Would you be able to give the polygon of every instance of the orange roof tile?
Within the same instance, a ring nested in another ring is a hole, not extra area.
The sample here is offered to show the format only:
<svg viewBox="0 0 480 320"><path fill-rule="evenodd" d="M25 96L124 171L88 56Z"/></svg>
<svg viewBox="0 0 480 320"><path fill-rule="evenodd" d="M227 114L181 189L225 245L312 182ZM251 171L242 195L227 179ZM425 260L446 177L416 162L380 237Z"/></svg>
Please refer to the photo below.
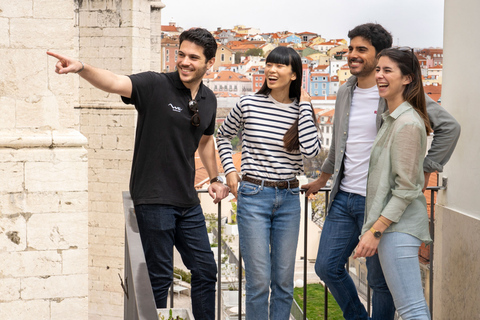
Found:
<svg viewBox="0 0 480 320"><path fill-rule="evenodd" d="M233 81L248 82L252 81L245 76L241 74L230 71L220 71L217 76L213 81Z"/></svg>
<svg viewBox="0 0 480 320"><path fill-rule="evenodd" d="M166 25L162 25L161 27L161 31L170 32L177 32L177 30L176 26Z"/></svg>

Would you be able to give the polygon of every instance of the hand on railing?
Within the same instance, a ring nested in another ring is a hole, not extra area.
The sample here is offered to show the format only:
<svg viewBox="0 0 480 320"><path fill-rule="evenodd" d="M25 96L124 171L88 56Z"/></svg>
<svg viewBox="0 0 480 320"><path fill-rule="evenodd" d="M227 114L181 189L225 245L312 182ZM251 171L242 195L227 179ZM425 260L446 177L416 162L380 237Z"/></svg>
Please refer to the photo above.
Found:
<svg viewBox="0 0 480 320"><path fill-rule="evenodd" d="M212 201L216 204L220 202L223 199L227 197L230 191L229 187L220 182L213 182L208 188L208 192L210 196L215 200Z"/></svg>

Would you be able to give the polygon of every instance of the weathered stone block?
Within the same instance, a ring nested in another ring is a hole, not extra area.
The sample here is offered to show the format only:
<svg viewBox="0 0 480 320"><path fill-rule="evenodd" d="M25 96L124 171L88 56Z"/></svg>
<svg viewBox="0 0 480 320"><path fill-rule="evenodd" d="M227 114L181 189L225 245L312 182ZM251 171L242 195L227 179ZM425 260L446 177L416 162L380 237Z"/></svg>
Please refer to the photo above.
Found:
<svg viewBox="0 0 480 320"><path fill-rule="evenodd" d="M50 19L53 17L57 17L59 12L63 14L66 19L70 13L70 17L73 19L75 7L75 1L53 0L34 0L33 3L33 14L34 18L43 18Z"/></svg>
<svg viewBox="0 0 480 320"><path fill-rule="evenodd" d="M33 15L32 0L19 0L14 2L8 1L2 2L2 16L5 17L9 18L20 17L30 17Z"/></svg>
<svg viewBox="0 0 480 320"><path fill-rule="evenodd" d="M83 249L74 249L66 250L62 251L63 265L63 274L88 274L88 248Z"/></svg>
<svg viewBox="0 0 480 320"><path fill-rule="evenodd" d="M45 49L45 47L54 48L72 48L75 44L75 37L76 29L72 27L72 21L68 19L42 19L20 18L12 18L10 22L10 32L11 46L17 48L40 48ZM33 61L36 63L39 61Z"/></svg>
<svg viewBox="0 0 480 320"><path fill-rule="evenodd" d="M66 213L71 213L86 212L88 207L88 194L85 190L80 192L65 192L59 193L60 197L59 206L59 212Z"/></svg>
<svg viewBox="0 0 480 320"><path fill-rule="evenodd" d="M12 193L9 192L5 193L0 193L0 213L6 217L10 215L16 215L20 213L25 212L25 201L26 195L22 192L18 192Z"/></svg>
<svg viewBox="0 0 480 320"><path fill-rule="evenodd" d="M14 301L20 298L21 279L5 278L0 278L0 295L1 299L0 300L3 302ZM0 315L2 314L1 307L0 309ZM5 319L7 318L4 318L0 316L0 318Z"/></svg>
<svg viewBox="0 0 480 320"><path fill-rule="evenodd" d="M23 191L24 185L23 187L24 181L24 164L15 162L0 162L0 177L2 177L2 183L0 183L0 192L19 192Z"/></svg>
<svg viewBox="0 0 480 320"><path fill-rule="evenodd" d="M20 320L43 319L50 319L50 304L48 300L31 300L27 301L23 300L16 300L18 301L7 302L1 304L0 313L0 319L9 320Z"/></svg>
<svg viewBox="0 0 480 320"><path fill-rule="evenodd" d="M40 163L25 163L25 187L29 192L46 191L85 191L88 187L88 183L85 178L88 173L87 163L68 163L64 162L54 163Z"/></svg>
<svg viewBox="0 0 480 320"><path fill-rule="evenodd" d="M84 297L85 298L74 298L60 299L51 301L51 316L50 320L88 320L88 298Z"/></svg>
<svg viewBox="0 0 480 320"><path fill-rule="evenodd" d="M62 275L62 259L61 254L56 251L34 251L10 252L0 253L0 258L4 261L8 262L3 265L1 271L2 275L6 277L18 278L31 277L36 277L34 276L42 277L54 275Z"/></svg>
<svg viewBox="0 0 480 320"><path fill-rule="evenodd" d="M53 276L47 277L32 277L22 280L21 295L23 300L40 299L65 298L68 297L86 297L88 293L88 274L82 275Z"/></svg>
<svg viewBox="0 0 480 320"><path fill-rule="evenodd" d="M39 250L45 250L68 249L71 247L76 247L85 248L88 238L87 213L83 214L35 214L31 216L27 223L27 239L28 247Z"/></svg>
<svg viewBox="0 0 480 320"><path fill-rule="evenodd" d="M0 114L2 115L0 118L0 128L13 128L15 125L16 103L17 102L13 99L8 97L0 97ZM0 23L0 31L1 29L2 25ZM0 37L1 39L1 34ZM0 45L1 47L1 42Z"/></svg>

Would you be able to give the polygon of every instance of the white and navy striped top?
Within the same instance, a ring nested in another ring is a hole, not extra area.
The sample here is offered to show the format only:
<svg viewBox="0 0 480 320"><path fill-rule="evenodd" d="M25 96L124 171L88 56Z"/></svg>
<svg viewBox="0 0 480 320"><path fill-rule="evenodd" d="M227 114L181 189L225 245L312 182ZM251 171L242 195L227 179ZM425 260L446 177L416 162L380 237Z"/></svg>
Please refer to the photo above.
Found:
<svg viewBox="0 0 480 320"><path fill-rule="evenodd" d="M315 157L319 152L321 147L320 137L312 116L313 112L308 102L303 102L299 105L297 101L289 104L280 103L272 98L271 95L259 95L243 96L229 114L224 122L218 130L217 137L217 144L222 164L226 174L236 170L232 160L232 147L230 141L241 129L242 139L242 160L241 168L242 174L247 174L255 178L275 181L292 179L298 174L303 173L302 153L307 158ZM296 119L299 119L299 134L300 150L289 152L284 148L283 138L286 132L292 125Z"/></svg>

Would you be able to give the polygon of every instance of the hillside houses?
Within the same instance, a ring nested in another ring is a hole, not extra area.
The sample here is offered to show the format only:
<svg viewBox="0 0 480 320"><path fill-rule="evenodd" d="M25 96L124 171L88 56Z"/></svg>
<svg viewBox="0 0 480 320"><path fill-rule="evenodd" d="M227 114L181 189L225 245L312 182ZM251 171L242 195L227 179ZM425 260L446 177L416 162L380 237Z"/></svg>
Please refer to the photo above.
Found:
<svg viewBox="0 0 480 320"><path fill-rule="evenodd" d="M214 91L218 99L218 105L227 109L235 104L239 96L257 92L263 85L265 81L264 69L266 56L275 48L279 46L285 46L290 47L297 51L302 61L302 87L309 92L312 98L312 103L315 109L325 113L320 118L319 124L323 131L325 146L329 145L330 137L329 126L333 120L333 113L329 115L334 107L337 92L339 88L351 75L348 65L348 41L344 39L326 39L317 33L306 31L298 33L287 31L268 33L262 33L259 29L243 26L236 26L231 29L218 28L212 32L218 43L218 48L214 65L204 77L204 84ZM435 48L414 49L422 69L424 85L428 86L430 92L435 92L433 98L440 101L440 93L442 82L443 58L443 49ZM175 22L170 22L168 26L162 26L162 69L166 72L175 70L176 57L178 52L178 39L179 31L183 29L176 26Z"/></svg>

